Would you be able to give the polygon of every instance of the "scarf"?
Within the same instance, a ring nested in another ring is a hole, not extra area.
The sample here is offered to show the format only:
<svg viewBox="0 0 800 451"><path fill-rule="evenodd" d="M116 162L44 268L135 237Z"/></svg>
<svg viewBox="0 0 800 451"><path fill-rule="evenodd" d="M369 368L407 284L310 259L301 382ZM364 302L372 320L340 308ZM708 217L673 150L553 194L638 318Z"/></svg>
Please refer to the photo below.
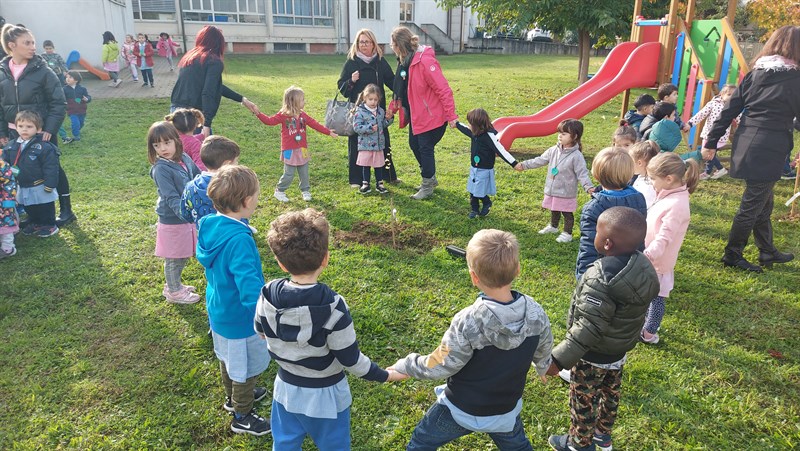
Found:
<svg viewBox="0 0 800 451"><path fill-rule="evenodd" d="M762 69L768 71L777 71L798 70L798 63L779 55L770 55L761 57L757 60L754 66L754 69Z"/></svg>
<svg viewBox="0 0 800 451"><path fill-rule="evenodd" d="M406 94L408 83L408 72L412 58L415 54L411 53L403 60L398 59L398 63L393 88L393 98L396 99L406 100Z"/></svg>
<svg viewBox="0 0 800 451"><path fill-rule="evenodd" d="M377 56L377 52L376 52L372 54L374 55L368 56L359 51L356 51L356 56L367 64L370 64L376 57Z"/></svg>

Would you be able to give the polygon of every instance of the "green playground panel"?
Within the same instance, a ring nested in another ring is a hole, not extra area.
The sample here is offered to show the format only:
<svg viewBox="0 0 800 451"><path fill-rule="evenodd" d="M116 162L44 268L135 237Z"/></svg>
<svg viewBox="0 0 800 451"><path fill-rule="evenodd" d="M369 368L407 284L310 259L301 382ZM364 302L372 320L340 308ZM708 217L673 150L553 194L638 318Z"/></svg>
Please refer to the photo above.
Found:
<svg viewBox="0 0 800 451"><path fill-rule="evenodd" d="M678 85L678 98L676 104L677 110L682 113L683 109L688 82L689 75L691 67L691 51L687 44L684 50L680 69L680 73Z"/></svg>
<svg viewBox="0 0 800 451"><path fill-rule="evenodd" d="M719 53L719 48L722 37L722 25L720 20L695 20L692 24L690 35L692 43L696 50L698 59L706 76L714 79L717 60Z"/></svg>

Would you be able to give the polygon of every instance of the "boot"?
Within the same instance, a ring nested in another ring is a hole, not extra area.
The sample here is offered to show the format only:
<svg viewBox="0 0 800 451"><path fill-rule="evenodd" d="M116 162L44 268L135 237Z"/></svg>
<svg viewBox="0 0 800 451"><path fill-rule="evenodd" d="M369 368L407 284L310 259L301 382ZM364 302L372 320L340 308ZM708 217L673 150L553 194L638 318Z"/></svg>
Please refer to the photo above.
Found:
<svg viewBox="0 0 800 451"><path fill-rule="evenodd" d="M776 250L776 251L772 253L768 253L760 251L758 260L760 265L767 268L772 268L774 263L786 263L791 261L794 259L794 255L790 253L784 253Z"/></svg>
<svg viewBox="0 0 800 451"><path fill-rule="evenodd" d="M435 187L439 184L437 179L435 175L432 177L433 183L433 187ZM420 190L422 187L421 185L415 187L416 190Z"/></svg>
<svg viewBox="0 0 800 451"><path fill-rule="evenodd" d="M60 211L58 216L56 219L56 224L58 227L62 227L74 221L76 218L75 214L72 212L71 205L70 194L60 195L59 200Z"/></svg>
<svg viewBox="0 0 800 451"><path fill-rule="evenodd" d="M422 183L417 193L411 196L411 198L419 200L424 199L430 197L433 193L434 187L436 186L435 182L435 178L423 178Z"/></svg>

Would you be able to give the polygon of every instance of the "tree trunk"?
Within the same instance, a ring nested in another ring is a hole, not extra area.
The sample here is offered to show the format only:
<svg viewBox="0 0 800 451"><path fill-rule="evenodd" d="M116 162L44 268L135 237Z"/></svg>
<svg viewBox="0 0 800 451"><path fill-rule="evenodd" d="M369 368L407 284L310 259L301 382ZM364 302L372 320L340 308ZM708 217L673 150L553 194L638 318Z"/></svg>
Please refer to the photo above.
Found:
<svg viewBox="0 0 800 451"><path fill-rule="evenodd" d="M582 84L588 80L588 72L590 52L590 36L588 30L578 30L579 38L578 42L579 64L579 70L578 79L580 84Z"/></svg>

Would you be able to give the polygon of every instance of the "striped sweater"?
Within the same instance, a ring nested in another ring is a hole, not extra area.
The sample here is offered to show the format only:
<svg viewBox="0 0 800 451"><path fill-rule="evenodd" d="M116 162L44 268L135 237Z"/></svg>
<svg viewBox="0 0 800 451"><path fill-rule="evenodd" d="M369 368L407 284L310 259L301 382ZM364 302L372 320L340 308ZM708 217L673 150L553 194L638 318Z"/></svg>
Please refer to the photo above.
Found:
<svg viewBox="0 0 800 451"><path fill-rule="evenodd" d="M325 284L297 285L285 279L276 279L263 286L256 308L255 331L266 337L270 355L279 366L278 376L284 381L295 386L317 388L332 386L345 378L344 370L370 381L385 382L389 374L359 351L352 319L344 299Z"/></svg>

